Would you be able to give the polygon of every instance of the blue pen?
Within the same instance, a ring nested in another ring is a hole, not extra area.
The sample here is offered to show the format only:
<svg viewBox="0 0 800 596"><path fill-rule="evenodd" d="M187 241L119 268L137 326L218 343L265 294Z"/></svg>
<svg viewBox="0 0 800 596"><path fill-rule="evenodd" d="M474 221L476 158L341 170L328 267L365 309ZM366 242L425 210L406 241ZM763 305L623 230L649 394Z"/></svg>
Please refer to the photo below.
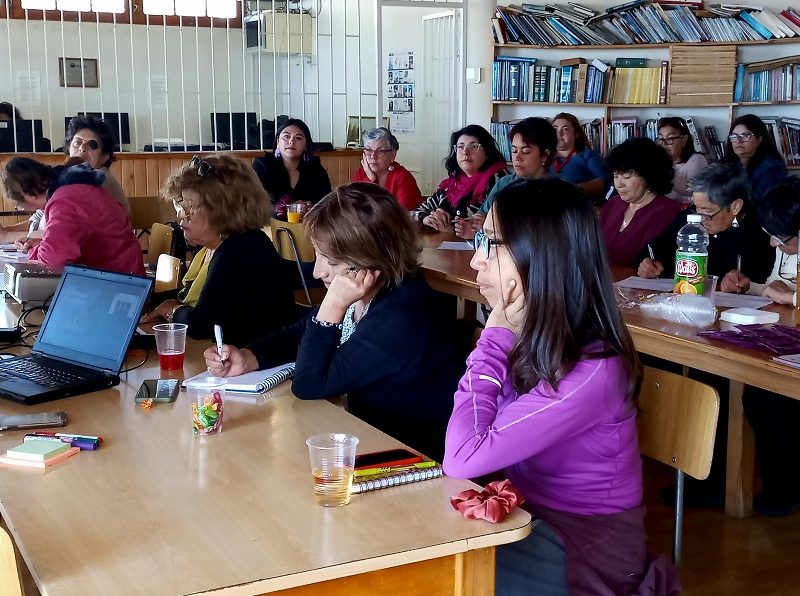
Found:
<svg viewBox="0 0 800 596"><path fill-rule="evenodd" d="M23 442L36 441L57 441L61 443L66 443L73 447L77 447L82 450L95 450L98 448L99 444L95 442L77 439L73 439L54 437L40 436L27 434L23 439Z"/></svg>

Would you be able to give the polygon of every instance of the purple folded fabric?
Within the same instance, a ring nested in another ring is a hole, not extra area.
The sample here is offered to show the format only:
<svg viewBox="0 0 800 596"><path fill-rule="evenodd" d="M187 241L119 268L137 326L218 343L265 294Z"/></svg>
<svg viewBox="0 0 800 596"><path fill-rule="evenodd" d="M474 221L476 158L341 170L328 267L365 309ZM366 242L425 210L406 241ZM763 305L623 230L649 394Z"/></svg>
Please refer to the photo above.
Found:
<svg viewBox="0 0 800 596"><path fill-rule="evenodd" d="M776 355L794 354L800 352L800 329L782 325L772 325L757 324L753 325L740 325L733 328L737 330L714 330L697 332L699 336L723 341L746 348L766 350Z"/></svg>

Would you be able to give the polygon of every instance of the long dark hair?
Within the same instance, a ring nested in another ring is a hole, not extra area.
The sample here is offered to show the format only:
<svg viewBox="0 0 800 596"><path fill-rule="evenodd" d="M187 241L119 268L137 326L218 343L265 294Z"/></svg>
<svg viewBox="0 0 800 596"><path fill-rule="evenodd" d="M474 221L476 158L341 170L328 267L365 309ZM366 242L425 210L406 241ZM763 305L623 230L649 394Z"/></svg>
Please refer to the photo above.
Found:
<svg viewBox="0 0 800 596"><path fill-rule="evenodd" d="M306 148L303 155L303 161L309 161L313 154L313 141L310 130L304 121L294 118L289 118L279 127L276 133L273 147L273 151L277 150L279 138L284 129L290 126L294 126L300 129L306 138Z"/></svg>
<svg viewBox="0 0 800 596"><path fill-rule="evenodd" d="M612 282L605 245L594 209L578 187L559 179L541 179L508 186L500 192L492 207L495 226L513 258L524 287L527 306L520 334L509 356L512 366L512 380L518 393L525 393L544 380L554 388L582 359L604 357L615 354L620 356L629 375L627 398L632 404L636 401L641 378L640 364L631 338L613 297ZM587 344L597 340L603 343L599 351L584 353Z"/></svg>
<svg viewBox="0 0 800 596"><path fill-rule="evenodd" d="M517 134L521 135L526 144L538 147L541 154L545 159L545 167L549 167L556 155L558 140L555 130L550 122L544 118L536 117L528 117L518 122L512 127L507 136L509 141L513 143L513 139Z"/></svg>
<svg viewBox="0 0 800 596"><path fill-rule="evenodd" d="M662 117L657 124L657 128L659 132L664 127L670 127L678 131L687 138L686 142L681 152L680 158L680 162L683 163L687 162L692 155L696 153L694 145L694 140L686 122L682 117Z"/></svg>
<svg viewBox="0 0 800 596"><path fill-rule="evenodd" d="M729 131L730 135L738 125L743 125L759 139L761 140L754 154L749 160L746 168L748 173L754 171L767 156L771 155L783 162L783 158L775 145L772 135L769 132L765 123L756 114L745 114L738 117L732 122ZM729 162L740 163L739 156L733 151L732 142L728 139L726 143L726 147L723 161Z"/></svg>
<svg viewBox="0 0 800 596"><path fill-rule="evenodd" d="M476 138L485 151L487 157L484 163L478 170L484 171L497 162L505 162L505 158L497 147L495 140L492 136L486 129L479 125L470 124L452 133L450 139L450 154L445 158L444 164L449 176L456 176L462 172L457 160L457 156L454 147L462 135L472 136Z"/></svg>

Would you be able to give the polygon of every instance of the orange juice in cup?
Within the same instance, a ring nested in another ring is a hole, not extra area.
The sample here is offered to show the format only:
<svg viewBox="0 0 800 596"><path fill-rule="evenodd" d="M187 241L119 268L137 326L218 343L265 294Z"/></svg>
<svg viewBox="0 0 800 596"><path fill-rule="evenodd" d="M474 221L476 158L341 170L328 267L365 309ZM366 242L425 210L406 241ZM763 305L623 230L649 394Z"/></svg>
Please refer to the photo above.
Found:
<svg viewBox="0 0 800 596"><path fill-rule="evenodd" d="M300 203L293 203L288 205L287 210L287 221L290 223L299 223L302 221L303 211L304 205Z"/></svg>

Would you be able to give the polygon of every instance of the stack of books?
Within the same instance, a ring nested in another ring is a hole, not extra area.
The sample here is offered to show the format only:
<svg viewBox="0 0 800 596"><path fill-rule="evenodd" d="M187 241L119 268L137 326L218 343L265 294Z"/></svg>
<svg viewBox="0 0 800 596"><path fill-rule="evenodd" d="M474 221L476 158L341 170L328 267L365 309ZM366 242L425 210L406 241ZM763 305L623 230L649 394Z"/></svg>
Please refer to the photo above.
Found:
<svg viewBox="0 0 800 596"><path fill-rule="evenodd" d="M0 464L45 469L76 454L81 450L77 447L73 447L68 443L57 440L53 441L44 440L40 441L27 441L22 444L7 450L6 455L0 457Z"/></svg>

